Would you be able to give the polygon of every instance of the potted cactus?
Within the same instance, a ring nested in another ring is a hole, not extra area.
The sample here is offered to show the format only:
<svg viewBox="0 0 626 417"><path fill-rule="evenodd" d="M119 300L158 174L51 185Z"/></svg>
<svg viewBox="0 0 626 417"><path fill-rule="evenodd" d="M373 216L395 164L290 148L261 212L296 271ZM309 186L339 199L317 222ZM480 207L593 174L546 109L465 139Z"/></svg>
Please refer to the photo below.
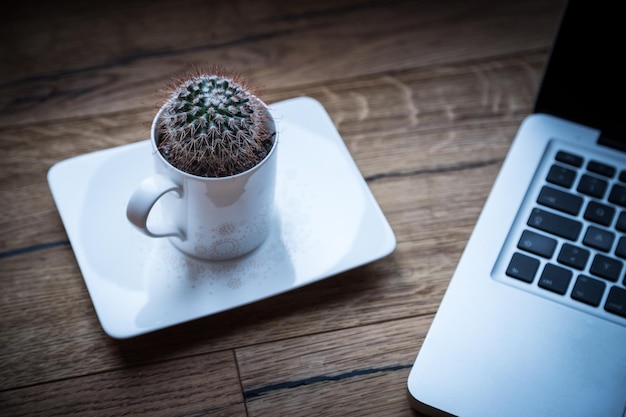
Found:
<svg viewBox="0 0 626 417"><path fill-rule="evenodd" d="M232 259L251 252L265 240L272 226L278 143L275 122L268 108L251 90L241 76L229 74L220 69L214 68L209 71L198 71L171 84L164 102L153 119L150 140L155 172L143 180L131 195L127 207L127 217L138 230L150 237L167 237L175 247L192 256L208 260ZM157 201L161 201L160 214L148 225L148 217Z"/></svg>
<svg viewBox="0 0 626 417"><path fill-rule="evenodd" d="M158 150L170 164L179 169L190 174L203 177L222 177L231 176L249 170L265 158L273 147L276 133L273 129L273 122L265 104L256 96L243 78L239 75L214 67L207 71L198 71L184 78L175 80L166 91L168 97L162 107L158 124Z"/></svg>

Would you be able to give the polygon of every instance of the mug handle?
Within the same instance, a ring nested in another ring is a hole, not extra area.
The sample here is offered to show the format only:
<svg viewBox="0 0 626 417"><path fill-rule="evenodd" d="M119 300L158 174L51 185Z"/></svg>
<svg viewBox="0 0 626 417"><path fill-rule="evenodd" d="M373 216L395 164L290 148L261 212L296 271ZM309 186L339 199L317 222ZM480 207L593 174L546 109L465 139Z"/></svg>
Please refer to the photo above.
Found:
<svg viewBox="0 0 626 417"><path fill-rule="evenodd" d="M184 232L170 225L169 227L164 225L153 230L149 230L147 224L150 212L157 201L165 194L173 190L179 199L182 195L182 188L168 177L157 174L144 179L140 185L135 189L130 198L127 207L127 218L138 230L150 237L169 237L173 236L185 241L185 236Z"/></svg>

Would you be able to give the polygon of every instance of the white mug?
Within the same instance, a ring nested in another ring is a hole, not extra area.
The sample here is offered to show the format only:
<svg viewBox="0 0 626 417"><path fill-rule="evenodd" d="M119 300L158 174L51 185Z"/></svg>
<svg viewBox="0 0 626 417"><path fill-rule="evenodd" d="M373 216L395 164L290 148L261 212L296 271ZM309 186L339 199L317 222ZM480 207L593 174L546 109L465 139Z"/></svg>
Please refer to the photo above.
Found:
<svg viewBox="0 0 626 417"><path fill-rule="evenodd" d="M242 173L225 177L201 177L184 172L171 165L161 154L157 148L158 132L157 124L161 109L153 120L151 130L151 146L156 173L144 179L131 195L127 207L127 217L136 228L148 236L158 238L167 237L174 246L189 255L208 260L222 260L235 258L251 252L263 243L270 232L273 214L278 139L275 123L268 110L271 129L274 133L274 144L266 157L252 168ZM149 215L158 201L161 213L160 219Z"/></svg>

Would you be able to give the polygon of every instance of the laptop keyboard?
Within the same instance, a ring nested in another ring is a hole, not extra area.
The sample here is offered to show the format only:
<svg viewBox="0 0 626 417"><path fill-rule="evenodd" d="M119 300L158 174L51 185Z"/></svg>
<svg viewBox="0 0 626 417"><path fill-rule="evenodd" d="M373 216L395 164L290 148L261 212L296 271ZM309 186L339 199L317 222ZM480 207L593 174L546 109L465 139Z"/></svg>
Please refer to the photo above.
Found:
<svg viewBox="0 0 626 417"><path fill-rule="evenodd" d="M626 325L626 169L619 169L613 164L591 159L587 160L581 155L562 150L555 153L545 176L545 184L537 190L535 202L517 241L505 272L508 277L534 286L539 293L544 291L568 304L582 306Z"/></svg>

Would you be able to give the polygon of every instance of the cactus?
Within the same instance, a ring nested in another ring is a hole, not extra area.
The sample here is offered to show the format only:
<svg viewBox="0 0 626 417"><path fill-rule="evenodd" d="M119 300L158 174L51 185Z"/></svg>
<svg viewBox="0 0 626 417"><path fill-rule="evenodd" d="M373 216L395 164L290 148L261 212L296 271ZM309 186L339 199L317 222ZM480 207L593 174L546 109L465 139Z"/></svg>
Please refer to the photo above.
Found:
<svg viewBox="0 0 626 417"><path fill-rule="evenodd" d="M173 84L168 98L163 106L159 121L157 143L159 151L170 164L183 171L197 176L210 177L221 177L234 175L245 171L253 167L265 158L273 146L276 133L271 129L270 116L263 102L251 91L242 77L214 68L209 71L200 71Z"/></svg>

